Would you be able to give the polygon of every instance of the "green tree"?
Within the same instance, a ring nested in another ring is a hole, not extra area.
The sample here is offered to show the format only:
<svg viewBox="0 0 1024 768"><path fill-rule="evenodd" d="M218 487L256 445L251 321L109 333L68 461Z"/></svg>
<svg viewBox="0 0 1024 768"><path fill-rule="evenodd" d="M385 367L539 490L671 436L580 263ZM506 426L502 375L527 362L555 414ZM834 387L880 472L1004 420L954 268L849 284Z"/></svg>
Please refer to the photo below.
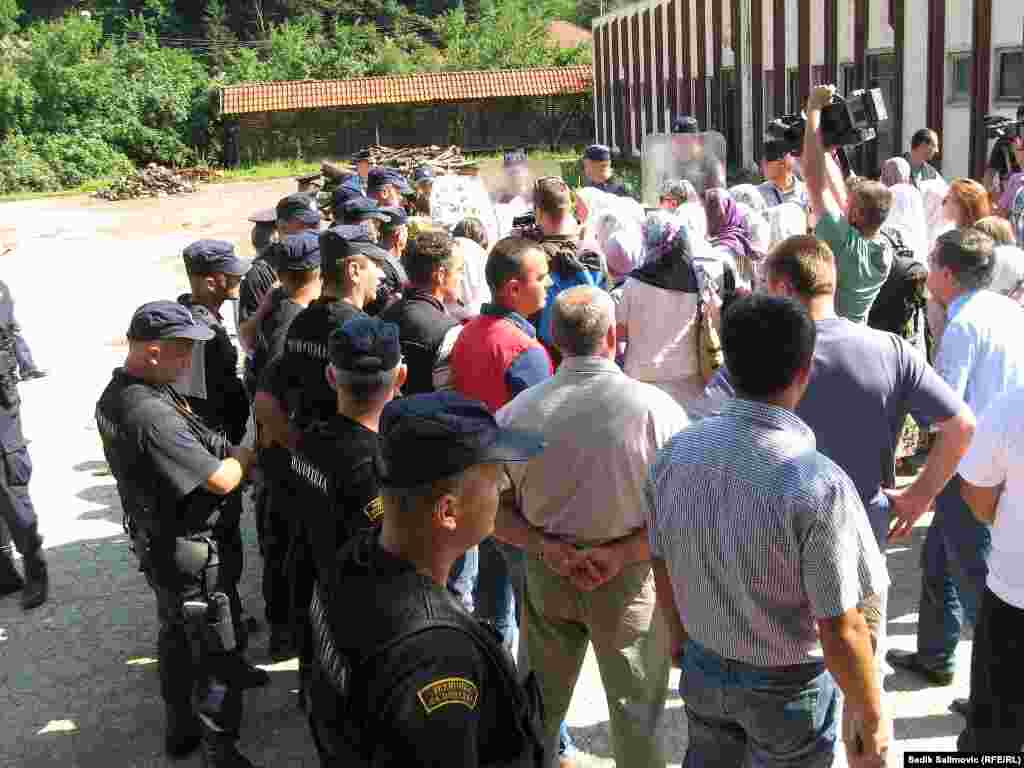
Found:
<svg viewBox="0 0 1024 768"><path fill-rule="evenodd" d="M15 32L19 29L19 19L22 15L22 11L17 0L0 0L0 36L11 34Z"/></svg>

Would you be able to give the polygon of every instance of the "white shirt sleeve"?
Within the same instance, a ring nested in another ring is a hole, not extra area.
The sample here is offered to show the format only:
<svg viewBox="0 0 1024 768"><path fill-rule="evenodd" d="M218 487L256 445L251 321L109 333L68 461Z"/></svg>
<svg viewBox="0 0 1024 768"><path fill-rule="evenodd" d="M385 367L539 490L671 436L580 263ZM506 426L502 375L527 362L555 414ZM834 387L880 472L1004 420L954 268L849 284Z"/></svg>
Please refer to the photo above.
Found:
<svg viewBox="0 0 1024 768"><path fill-rule="evenodd" d="M982 415L969 449L959 465L958 471L962 478L970 484L982 487L994 487L1004 482L1007 478L1008 455L1006 426L1017 421L1007 406L1013 404L1014 398L1004 395L989 407Z"/></svg>

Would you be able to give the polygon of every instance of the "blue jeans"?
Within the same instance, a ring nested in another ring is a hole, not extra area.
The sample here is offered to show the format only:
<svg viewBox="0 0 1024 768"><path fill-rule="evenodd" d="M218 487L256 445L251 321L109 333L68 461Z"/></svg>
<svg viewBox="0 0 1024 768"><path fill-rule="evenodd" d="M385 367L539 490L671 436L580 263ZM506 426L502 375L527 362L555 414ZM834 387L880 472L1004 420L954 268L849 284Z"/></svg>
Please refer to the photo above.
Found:
<svg viewBox="0 0 1024 768"><path fill-rule="evenodd" d="M683 764L684 768L730 767L743 765L762 766L801 766L805 768L825 768L832 764L837 740L842 694L822 662L787 667L760 667L725 659L691 640L685 644L679 692L685 703L689 732L689 747Z"/></svg>
<svg viewBox="0 0 1024 768"><path fill-rule="evenodd" d="M479 547L472 547L453 564L448 580L448 587L457 597L469 613L474 613L474 590L477 582L479 571Z"/></svg>
<svg viewBox="0 0 1024 768"><path fill-rule="evenodd" d="M961 481L958 475L953 477L936 499L934 519L927 533L922 552L922 582L917 641L919 658L922 664L937 670L952 671L954 666L954 654L964 623L975 624L987 577L987 561L991 546L991 533L989 528L976 521L960 493Z"/></svg>

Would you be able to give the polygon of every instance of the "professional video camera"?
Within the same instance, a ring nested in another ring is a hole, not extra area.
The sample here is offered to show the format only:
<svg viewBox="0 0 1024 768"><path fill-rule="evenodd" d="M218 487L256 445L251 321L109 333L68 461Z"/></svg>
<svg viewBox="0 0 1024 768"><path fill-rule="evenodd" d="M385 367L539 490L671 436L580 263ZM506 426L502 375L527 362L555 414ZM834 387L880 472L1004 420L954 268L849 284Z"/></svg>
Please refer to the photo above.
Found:
<svg viewBox="0 0 1024 768"><path fill-rule="evenodd" d="M844 99L838 96L822 110L821 126L823 141L826 148L845 146L856 146L876 138L878 125L889 119L881 89L855 90ZM765 149L766 160L778 159L787 154L801 155L806 118L802 113L795 115L786 115L769 122L766 132Z"/></svg>
<svg viewBox="0 0 1024 768"><path fill-rule="evenodd" d="M1011 118L992 114L985 116L984 119L989 139L1012 139L1024 137L1024 116L1021 114L1024 109L1018 111L1018 119L1015 120Z"/></svg>

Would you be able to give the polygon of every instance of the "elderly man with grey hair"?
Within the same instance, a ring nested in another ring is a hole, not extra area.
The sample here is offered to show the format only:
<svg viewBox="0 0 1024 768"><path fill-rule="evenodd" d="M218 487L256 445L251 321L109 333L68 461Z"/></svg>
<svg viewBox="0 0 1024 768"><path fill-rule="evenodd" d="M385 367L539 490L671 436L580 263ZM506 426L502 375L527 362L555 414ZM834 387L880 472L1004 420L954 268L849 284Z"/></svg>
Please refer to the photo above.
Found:
<svg viewBox="0 0 1024 768"><path fill-rule="evenodd" d="M530 629L527 634L528 654L544 697L546 738L553 745L571 698L589 642L594 646L610 710L611 738L617 764L637 768L666 765L655 736L664 705L670 659L666 624L655 610L655 586L646 529L645 483L658 450L689 423L685 412L667 393L626 376L615 364L616 328L613 300L601 289L581 285L562 292L555 301L551 333L564 358L555 376L522 392L495 415L500 425L543 433L547 447L543 455L508 470L512 487L504 496L495 531L497 538L526 550L526 607Z"/></svg>

